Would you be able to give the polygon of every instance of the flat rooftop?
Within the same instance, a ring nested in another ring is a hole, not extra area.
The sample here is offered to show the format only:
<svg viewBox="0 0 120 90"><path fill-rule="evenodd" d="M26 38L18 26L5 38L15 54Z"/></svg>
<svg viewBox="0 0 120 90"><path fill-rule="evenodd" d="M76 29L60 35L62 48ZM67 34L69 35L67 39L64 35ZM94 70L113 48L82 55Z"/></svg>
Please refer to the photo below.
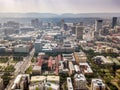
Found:
<svg viewBox="0 0 120 90"><path fill-rule="evenodd" d="M60 77L58 76L47 76L47 81L52 81L59 82L60 81Z"/></svg>
<svg viewBox="0 0 120 90"><path fill-rule="evenodd" d="M47 79L46 76L32 76L31 78L31 82L38 82L43 81Z"/></svg>

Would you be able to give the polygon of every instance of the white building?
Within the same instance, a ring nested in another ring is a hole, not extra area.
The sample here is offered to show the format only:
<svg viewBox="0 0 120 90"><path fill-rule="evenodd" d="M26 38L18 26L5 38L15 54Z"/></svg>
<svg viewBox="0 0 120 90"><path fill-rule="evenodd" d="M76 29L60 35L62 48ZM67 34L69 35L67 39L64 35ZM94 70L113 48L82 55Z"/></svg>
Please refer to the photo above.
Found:
<svg viewBox="0 0 120 90"><path fill-rule="evenodd" d="M12 85L11 90L20 89L26 88L23 86L26 86L30 81L30 79L29 74L19 74L14 81L13 86ZM24 84L21 83L24 82ZM25 79L22 78L27 78ZM27 83L26 80L27 79Z"/></svg>
<svg viewBox="0 0 120 90"><path fill-rule="evenodd" d="M59 88L59 84L55 84L50 82L47 82L45 85L45 90L61 90Z"/></svg>
<svg viewBox="0 0 120 90"><path fill-rule="evenodd" d="M67 84L68 90L75 90L73 88L72 81L70 77L67 77Z"/></svg>
<svg viewBox="0 0 120 90"><path fill-rule="evenodd" d="M103 83L101 79L92 79L91 86L91 90L107 90L104 88L106 88L104 83Z"/></svg>
<svg viewBox="0 0 120 90"><path fill-rule="evenodd" d="M29 53L30 49L29 45L19 44L21 45L16 45L14 48L14 52L23 53Z"/></svg>
<svg viewBox="0 0 120 90"><path fill-rule="evenodd" d="M59 84L60 80L60 77L58 76L47 76L47 82L51 82L57 84Z"/></svg>
<svg viewBox="0 0 120 90"><path fill-rule="evenodd" d="M76 73L80 72L80 69L78 65L74 65L74 68Z"/></svg>
<svg viewBox="0 0 120 90"><path fill-rule="evenodd" d="M33 83L42 82L40 83L45 83L47 79L46 76L32 76L31 79L31 81L29 82Z"/></svg>
<svg viewBox="0 0 120 90"><path fill-rule="evenodd" d="M84 75L82 74L75 74L74 79L75 90L86 90L86 79Z"/></svg>

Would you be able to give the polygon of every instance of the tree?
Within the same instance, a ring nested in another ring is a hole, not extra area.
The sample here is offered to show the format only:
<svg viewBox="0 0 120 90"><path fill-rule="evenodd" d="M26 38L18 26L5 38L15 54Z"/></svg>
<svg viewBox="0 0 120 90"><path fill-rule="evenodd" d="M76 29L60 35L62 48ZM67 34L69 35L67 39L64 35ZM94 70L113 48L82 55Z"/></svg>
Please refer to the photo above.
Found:
<svg viewBox="0 0 120 90"><path fill-rule="evenodd" d="M11 78L9 77L11 76L9 72L5 72L1 78L3 79L3 83L5 87L7 86Z"/></svg>

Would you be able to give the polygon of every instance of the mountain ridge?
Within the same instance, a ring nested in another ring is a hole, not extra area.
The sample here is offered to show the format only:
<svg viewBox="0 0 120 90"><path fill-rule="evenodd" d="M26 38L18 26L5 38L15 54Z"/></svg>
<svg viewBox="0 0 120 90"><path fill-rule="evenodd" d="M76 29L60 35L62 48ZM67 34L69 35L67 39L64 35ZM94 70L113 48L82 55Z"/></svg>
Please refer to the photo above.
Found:
<svg viewBox="0 0 120 90"><path fill-rule="evenodd" d="M40 13L32 12L30 13L0 13L0 18L27 18L25 17L34 18L53 18L57 17L62 18L72 18L87 17L120 17L120 13L77 13L79 14L67 13L60 14L50 13Z"/></svg>

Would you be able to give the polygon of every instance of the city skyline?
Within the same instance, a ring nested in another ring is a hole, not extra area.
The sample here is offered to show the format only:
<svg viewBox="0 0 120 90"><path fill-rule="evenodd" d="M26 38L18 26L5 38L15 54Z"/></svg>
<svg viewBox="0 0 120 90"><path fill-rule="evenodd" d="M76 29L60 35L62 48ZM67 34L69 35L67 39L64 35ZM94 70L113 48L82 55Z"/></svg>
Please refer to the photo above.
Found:
<svg viewBox="0 0 120 90"><path fill-rule="evenodd" d="M0 13L12 12L13 13L17 12L18 13L24 13L28 12L27 13L31 12L46 13L54 13L58 14L67 13L120 13L119 9L120 7L120 1L118 0L89 0L90 1L86 0L63 0L65 1L61 0L8 0L10 1L6 0L0 0Z"/></svg>

